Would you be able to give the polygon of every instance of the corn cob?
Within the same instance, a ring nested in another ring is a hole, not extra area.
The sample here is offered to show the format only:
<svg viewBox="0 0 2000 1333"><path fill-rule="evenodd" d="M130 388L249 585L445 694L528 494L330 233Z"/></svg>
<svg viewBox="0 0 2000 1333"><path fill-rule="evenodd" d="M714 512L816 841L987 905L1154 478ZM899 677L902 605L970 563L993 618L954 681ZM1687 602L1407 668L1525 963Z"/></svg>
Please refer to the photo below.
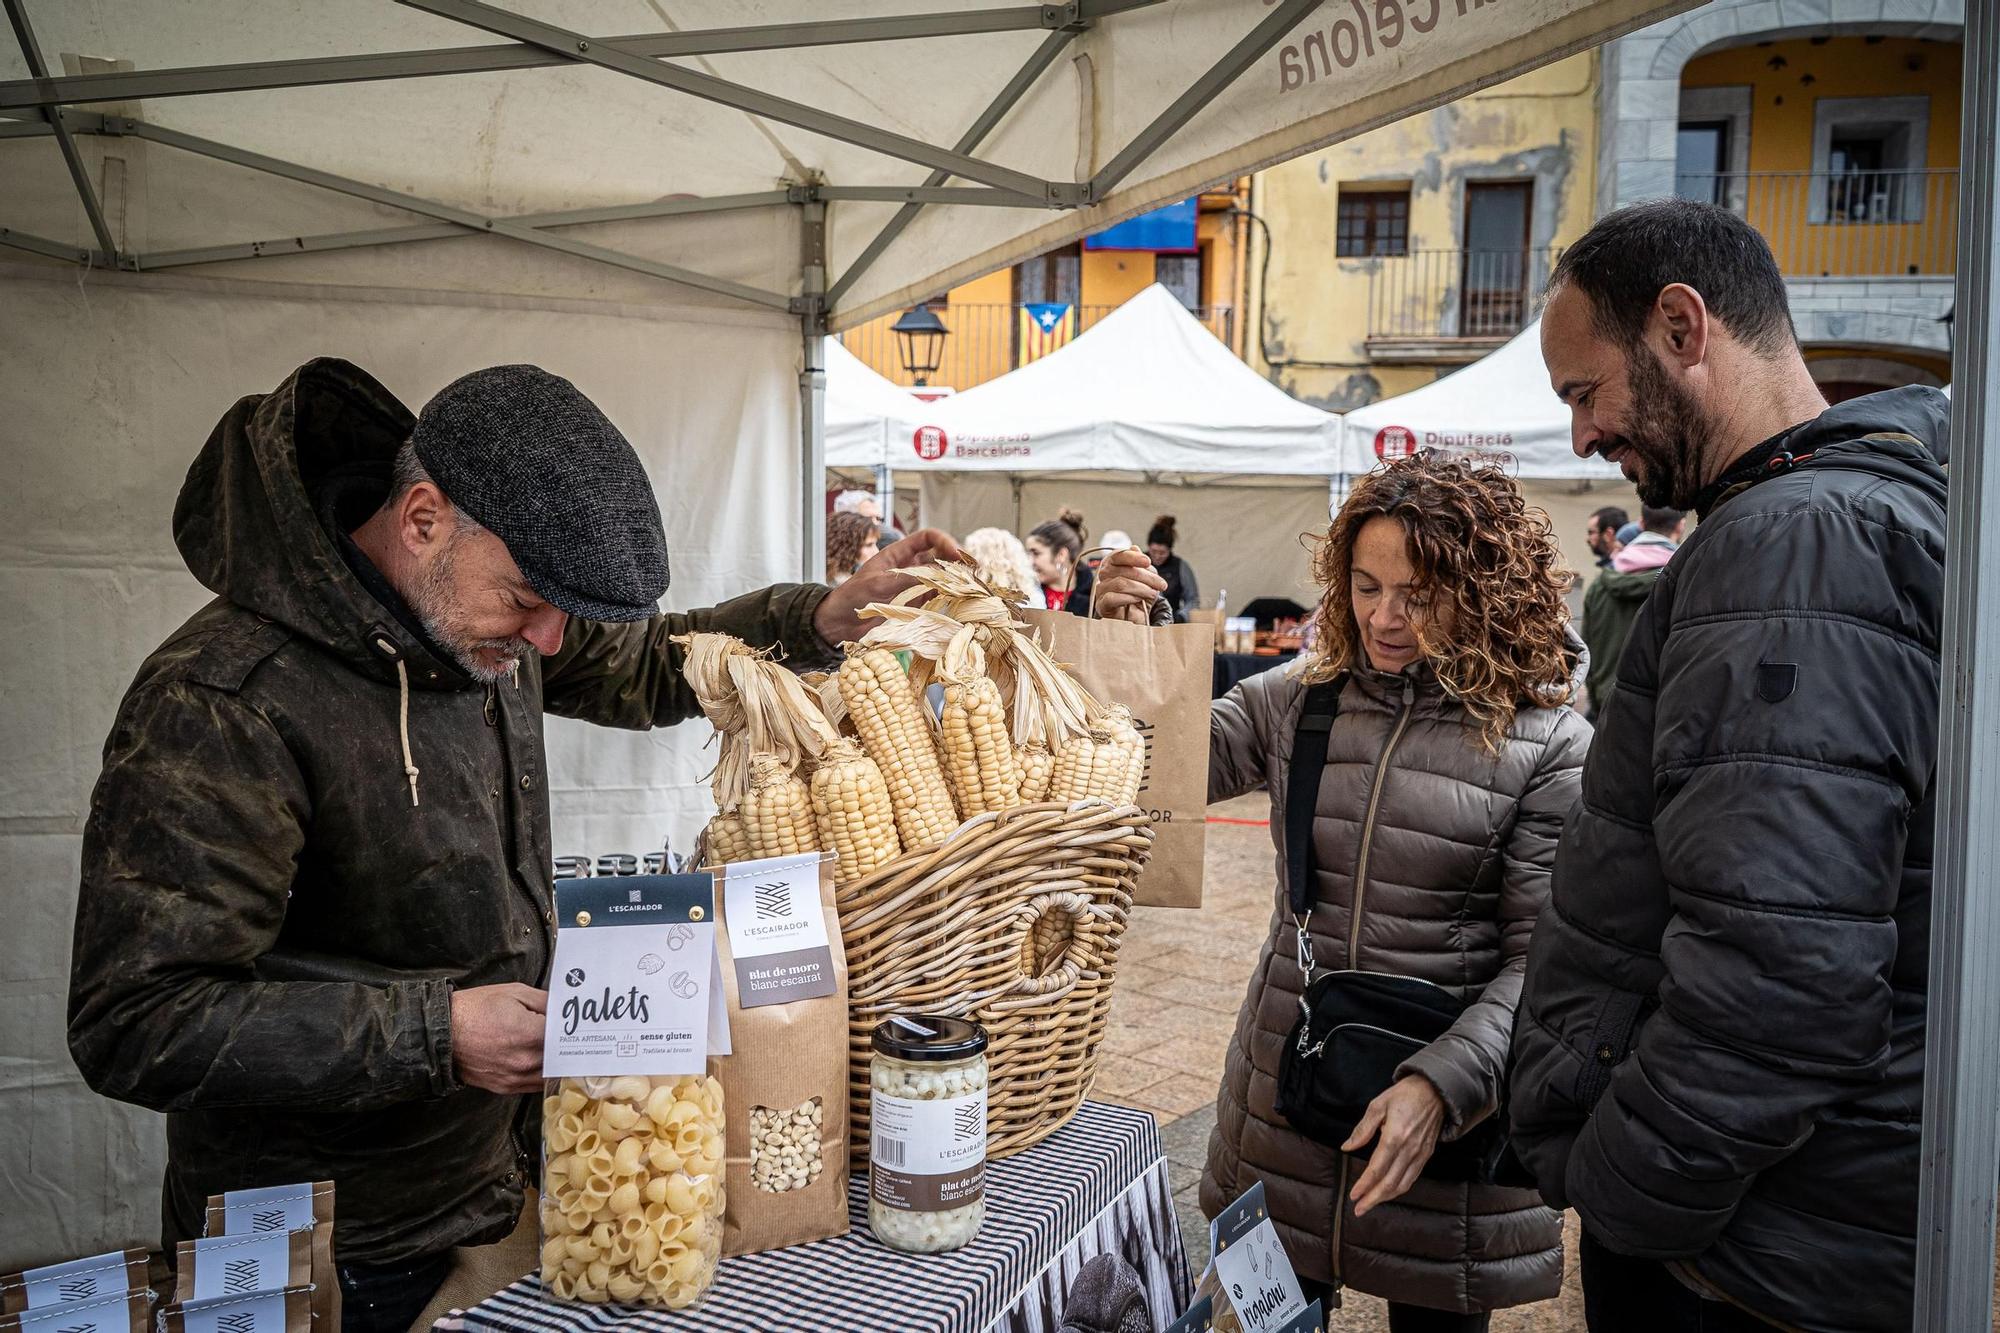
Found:
<svg viewBox="0 0 2000 1333"><path fill-rule="evenodd" d="M901 853L888 787L879 767L855 741L843 739L831 743L810 782L811 800L821 848L837 854L836 878L843 883L864 877Z"/></svg>
<svg viewBox="0 0 2000 1333"><path fill-rule="evenodd" d="M1046 745L1037 740L1015 748L1016 765L1020 776L1019 804L1033 804L1047 799L1054 766L1054 758Z"/></svg>
<svg viewBox="0 0 2000 1333"><path fill-rule="evenodd" d="M955 636L942 661L944 692L940 728L945 768L961 817L968 818L1013 807L1019 800L1020 780L1008 731L1007 712L996 683L985 674L985 658L970 625Z"/></svg>
<svg viewBox="0 0 2000 1333"><path fill-rule="evenodd" d="M1047 799L1068 801L1091 798L1106 800L1116 805L1133 804L1144 777L1145 746L1127 710L1118 706L1092 726L1084 739L1072 739L1056 758Z"/></svg>
<svg viewBox="0 0 2000 1333"><path fill-rule="evenodd" d="M914 850L940 843L957 827L958 818L938 757L924 705L892 652L884 648L866 648L849 656L837 673L840 693L868 755L876 761L887 784L895 814L896 827L903 849Z"/></svg>
<svg viewBox="0 0 2000 1333"><path fill-rule="evenodd" d="M1146 774L1146 744L1128 709L1121 705L1110 709L1108 721L1113 742L1121 751L1125 760L1125 767L1115 791L1106 796L1117 804L1126 805L1135 803Z"/></svg>
<svg viewBox="0 0 2000 1333"><path fill-rule="evenodd" d="M808 788L783 761L773 756L758 754L751 761L750 791L741 808L752 854L759 859L793 855L818 850L818 840Z"/></svg>
<svg viewBox="0 0 2000 1333"><path fill-rule="evenodd" d="M700 859L703 864L724 865L739 861L754 859L747 830L741 817L735 814L718 814L709 822L702 836L704 850Z"/></svg>

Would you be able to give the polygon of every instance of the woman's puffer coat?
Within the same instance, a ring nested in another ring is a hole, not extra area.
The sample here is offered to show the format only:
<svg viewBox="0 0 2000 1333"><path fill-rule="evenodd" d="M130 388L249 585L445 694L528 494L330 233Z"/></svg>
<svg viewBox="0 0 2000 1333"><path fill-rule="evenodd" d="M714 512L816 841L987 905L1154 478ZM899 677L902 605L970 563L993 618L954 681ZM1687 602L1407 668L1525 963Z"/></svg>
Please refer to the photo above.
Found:
<svg viewBox="0 0 2000 1333"><path fill-rule="evenodd" d="M1343 689L1318 796L1314 836L1313 952L1320 968L1351 968L1419 977L1472 1002L1454 1028L1398 1071L1428 1076L1446 1101L1445 1137L1455 1137L1494 1112L1501 1098L1509 1043L1531 931L1548 891L1557 838L1576 794L1591 728L1571 708L1523 708L1496 755L1481 746L1476 725L1423 666L1407 677L1357 671ZM1200 1194L1203 1211L1212 1217L1257 1180L1263 1181L1275 1223L1298 1273L1395 1301L1469 1313L1553 1298L1562 1280L1561 1219L1530 1190L1419 1179L1407 1194L1357 1219L1346 1196L1363 1164L1295 1133L1274 1108L1280 1050L1299 1012L1301 978L1284 890L1284 809L1291 752L1306 689L1291 669L1251 677L1212 707L1209 800L1268 789L1279 882L1272 919L1229 1050Z"/></svg>

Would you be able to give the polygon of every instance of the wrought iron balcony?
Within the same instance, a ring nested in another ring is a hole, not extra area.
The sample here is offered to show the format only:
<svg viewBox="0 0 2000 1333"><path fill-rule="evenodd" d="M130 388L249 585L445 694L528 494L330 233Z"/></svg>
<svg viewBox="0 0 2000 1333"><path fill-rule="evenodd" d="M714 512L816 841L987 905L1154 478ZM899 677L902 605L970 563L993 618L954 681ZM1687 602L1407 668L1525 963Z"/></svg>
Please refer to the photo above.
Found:
<svg viewBox="0 0 2000 1333"><path fill-rule="evenodd" d="M1722 205L1744 217L1765 236L1787 277L1872 277L1949 276L1955 272L1958 222L1958 172L1954 170L1864 170L1844 172L1805 172L1688 173L1677 176L1677 194Z"/></svg>
<svg viewBox="0 0 2000 1333"><path fill-rule="evenodd" d="M1367 334L1369 353L1381 359L1406 356L1428 360L1471 360L1515 334L1532 321L1559 249L1522 247L1504 250L1419 249L1403 255L1371 257Z"/></svg>

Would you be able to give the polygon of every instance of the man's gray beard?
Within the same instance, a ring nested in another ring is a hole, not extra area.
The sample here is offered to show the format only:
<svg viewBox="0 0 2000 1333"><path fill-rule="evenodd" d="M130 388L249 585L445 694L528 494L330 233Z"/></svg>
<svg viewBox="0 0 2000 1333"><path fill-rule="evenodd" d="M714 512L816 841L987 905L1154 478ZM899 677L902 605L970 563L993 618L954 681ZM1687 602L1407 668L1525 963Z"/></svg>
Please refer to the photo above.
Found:
<svg viewBox="0 0 2000 1333"><path fill-rule="evenodd" d="M1633 346L1628 356L1629 418L1633 426L1620 440L1646 464L1636 488L1643 504L1654 508L1690 509L1705 483L1700 471L1710 437L1709 426L1698 402L1670 378L1650 349L1641 344Z"/></svg>
<svg viewBox="0 0 2000 1333"><path fill-rule="evenodd" d="M492 684L509 679L523 657L534 647L520 638L470 639L453 626L453 574L460 541L468 534L462 529L454 531L433 563L419 575L407 599L430 639L450 655L458 667L480 683ZM482 662L476 654L481 649L494 649L505 655L505 665L495 667Z"/></svg>

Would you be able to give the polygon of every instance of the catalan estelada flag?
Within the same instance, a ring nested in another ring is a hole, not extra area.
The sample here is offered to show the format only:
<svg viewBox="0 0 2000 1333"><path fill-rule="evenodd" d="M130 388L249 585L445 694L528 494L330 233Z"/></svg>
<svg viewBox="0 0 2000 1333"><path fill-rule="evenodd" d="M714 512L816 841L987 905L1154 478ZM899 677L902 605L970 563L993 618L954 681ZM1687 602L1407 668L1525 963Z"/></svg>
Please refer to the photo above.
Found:
<svg viewBox="0 0 2000 1333"><path fill-rule="evenodd" d="M1025 365L1066 344L1077 333L1078 311L1071 303L1027 303L1019 308L1019 364Z"/></svg>

